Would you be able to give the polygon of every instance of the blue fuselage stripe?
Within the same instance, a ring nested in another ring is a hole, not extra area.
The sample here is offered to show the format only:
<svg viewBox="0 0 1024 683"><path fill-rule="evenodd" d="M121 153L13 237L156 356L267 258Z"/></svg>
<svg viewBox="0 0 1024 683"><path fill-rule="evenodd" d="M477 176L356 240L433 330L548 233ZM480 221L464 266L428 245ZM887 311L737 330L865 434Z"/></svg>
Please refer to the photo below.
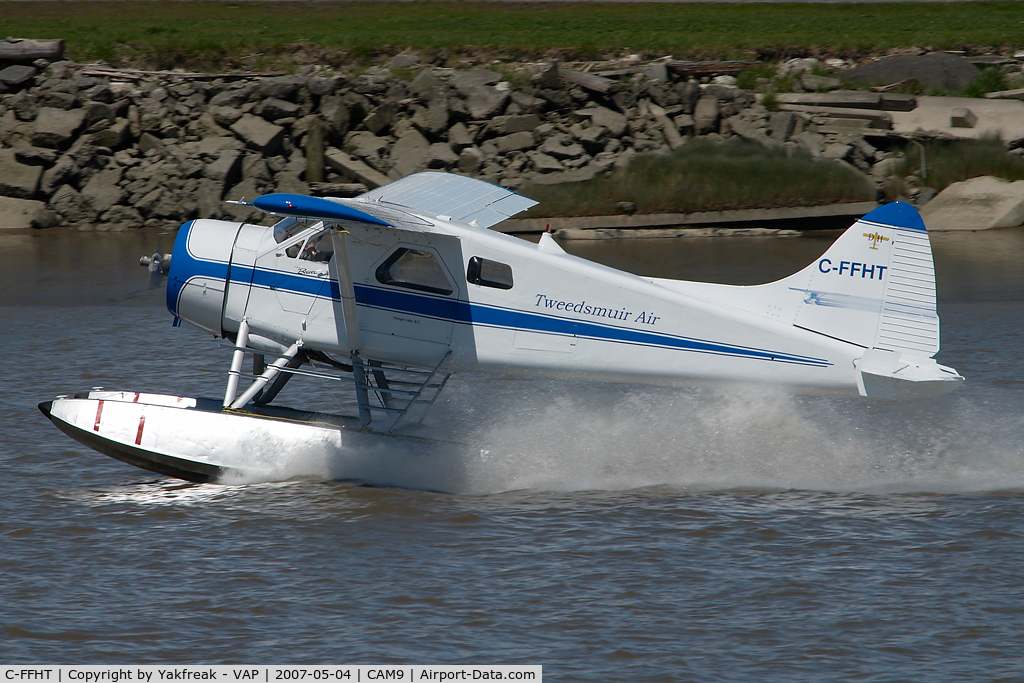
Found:
<svg viewBox="0 0 1024 683"><path fill-rule="evenodd" d="M713 354L819 367L830 366L830 362L823 359L625 328L533 313L408 291L400 291L365 285L354 285L356 300L360 306L418 315L459 324L528 331L545 334L572 336L594 340ZM307 296L340 300L340 290L336 280L324 278L316 278L266 269L232 265L230 271L230 281ZM188 275L224 279L228 276L227 264L191 259L183 270L189 271ZM178 313L170 306L172 282L168 280L168 303L172 313Z"/></svg>

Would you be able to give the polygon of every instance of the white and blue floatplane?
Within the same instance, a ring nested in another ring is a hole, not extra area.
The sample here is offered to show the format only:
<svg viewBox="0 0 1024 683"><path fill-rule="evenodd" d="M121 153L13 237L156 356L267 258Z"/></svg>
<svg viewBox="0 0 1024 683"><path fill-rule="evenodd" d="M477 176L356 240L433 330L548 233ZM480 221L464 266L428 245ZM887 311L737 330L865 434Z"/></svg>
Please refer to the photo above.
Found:
<svg viewBox="0 0 1024 683"><path fill-rule="evenodd" d="M192 220L179 229L167 280L167 304L176 325L184 321L234 344L224 400L100 390L59 397L39 407L65 433L95 450L149 470L199 482L223 481L227 475L272 469L272 463L252 456L252 443L324 444L343 453L420 438L415 430L453 372L464 372L670 385L704 382L772 383L805 393L890 399L919 399L943 395L959 386L964 377L932 360L940 346L933 263L928 233L918 212L906 203L885 204L857 221L817 260L788 278L758 286L733 286L635 276L567 254L546 232L537 245L487 229L536 203L510 190L459 175L417 173L349 200L274 193L254 199L252 206L283 219L271 227L215 220ZM295 375L339 381L354 390L353 414L346 416L281 408L271 402ZM246 356L251 356L253 373L242 372Z"/></svg>

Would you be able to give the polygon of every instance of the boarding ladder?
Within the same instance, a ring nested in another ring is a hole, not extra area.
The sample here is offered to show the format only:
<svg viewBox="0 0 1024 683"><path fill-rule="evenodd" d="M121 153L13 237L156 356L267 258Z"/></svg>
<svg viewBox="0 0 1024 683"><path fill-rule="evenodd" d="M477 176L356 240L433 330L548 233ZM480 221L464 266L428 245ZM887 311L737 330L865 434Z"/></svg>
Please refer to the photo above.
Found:
<svg viewBox="0 0 1024 683"><path fill-rule="evenodd" d="M356 353L351 354L352 371L361 425L379 431L391 432L403 425L419 423L436 400L451 375L441 369L452 354L449 350L433 369L429 369L398 365L375 360L364 359Z"/></svg>

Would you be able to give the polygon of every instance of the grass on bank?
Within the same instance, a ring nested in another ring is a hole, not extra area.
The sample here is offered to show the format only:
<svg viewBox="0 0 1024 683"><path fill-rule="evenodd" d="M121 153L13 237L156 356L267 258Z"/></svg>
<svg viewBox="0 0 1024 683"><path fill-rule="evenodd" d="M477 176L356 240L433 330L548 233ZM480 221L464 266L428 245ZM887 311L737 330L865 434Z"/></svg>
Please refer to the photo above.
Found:
<svg viewBox="0 0 1024 683"><path fill-rule="evenodd" d="M264 66L283 61L299 46L306 46L316 60L371 58L379 51L392 52L408 47L421 51L463 54L480 47L497 51L506 58L532 58L553 50L577 59L620 55L624 50L680 57L777 57L810 52L854 53L917 45L947 49L975 45L1024 45L1021 3L1012 1L893 3L764 3L460 2L427 0L416 2L121 2L77 0L68 2L5 2L0 17L0 34L21 37L66 39L69 58L81 61L100 59L160 68L186 67L212 70Z"/></svg>
<svg viewBox="0 0 1024 683"><path fill-rule="evenodd" d="M830 161L816 161L801 152L787 153L785 149L769 149L755 143L733 139L720 143L692 142L665 156L639 155L625 169L618 169L610 176L577 183L556 186L534 185L521 187L520 192L540 202L526 217L605 215L617 213L617 202L633 202L637 213L668 213L790 206L809 206L832 203L874 200L876 193L873 184L863 175L849 167Z"/></svg>
<svg viewBox="0 0 1024 683"><path fill-rule="evenodd" d="M981 176L993 176L1013 181L1024 180L1024 157L1008 153L1002 142L995 138L976 140L934 141L924 144L927 175L922 184L939 191L953 183ZM907 150L906 162L902 170L902 176L914 175L921 178L921 163L920 152L916 145L910 145Z"/></svg>

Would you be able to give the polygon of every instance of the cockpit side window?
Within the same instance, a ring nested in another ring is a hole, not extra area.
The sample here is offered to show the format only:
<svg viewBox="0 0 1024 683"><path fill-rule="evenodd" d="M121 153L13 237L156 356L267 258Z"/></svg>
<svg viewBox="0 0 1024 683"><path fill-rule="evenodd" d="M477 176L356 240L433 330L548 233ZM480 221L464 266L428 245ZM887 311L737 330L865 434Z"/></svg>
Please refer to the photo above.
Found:
<svg viewBox="0 0 1024 683"><path fill-rule="evenodd" d="M474 256L470 259L467 269L467 281L472 284L507 290L513 288L513 277L511 267L506 264Z"/></svg>
<svg viewBox="0 0 1024 683"><path fill-rule="evenodd" d="M334 252L334 247L330 232L325 232L318 235L314 235L307 240L300 254L300 259L316 262L326 263L330 260Z"/></svg>
<svg viewBox="0 0 1024 683"><path fill-rule="evenodd" d="M432 252L402 247L398 249L383 263L377 269L375 275L378 282L427 292L448 295L454 291L440 264Z"/></svg>

